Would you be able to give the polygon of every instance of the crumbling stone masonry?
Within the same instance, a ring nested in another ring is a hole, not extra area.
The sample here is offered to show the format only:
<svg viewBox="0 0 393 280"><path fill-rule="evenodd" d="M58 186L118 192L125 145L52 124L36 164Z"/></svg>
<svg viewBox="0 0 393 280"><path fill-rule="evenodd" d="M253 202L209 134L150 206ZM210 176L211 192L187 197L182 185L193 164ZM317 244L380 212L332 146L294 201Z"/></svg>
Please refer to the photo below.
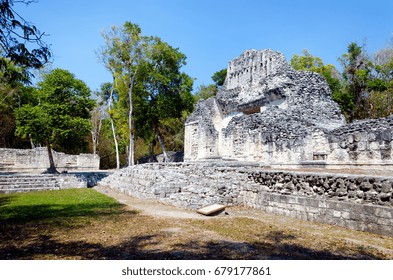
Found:
<svg viewBox="0 0 393 280"><path fill-rule="evenodd" d="M281 171L267 170L260 168L258 164L234 162L202 162L198 163L159 163L138 165L120 170L102 180L97 184L107 186L124 193L139 198L156 200L179 207L195 210L205 206L217 203L228 205L243 205L273 213L301 219L337 225L353 229L366 231L393 236L393 177L369 176Z"/></svg>
<svg viewBox="0 0 393 280"><path fill-rule="evenodd" d="M392 140L393 116L384 119L360 121L347 125L338 106L331 98L331 92L325 79L318 74L305 71L296 71L290 66L281 53L270 50L249 50L228 63L226 81L215 97L199 102L185 123L185 161L218 160L227 160L250 161L273 166L294 166L315 165L330 168L335 168L343 166L361 168L384 168L393 169L393 157Z"/></svg>

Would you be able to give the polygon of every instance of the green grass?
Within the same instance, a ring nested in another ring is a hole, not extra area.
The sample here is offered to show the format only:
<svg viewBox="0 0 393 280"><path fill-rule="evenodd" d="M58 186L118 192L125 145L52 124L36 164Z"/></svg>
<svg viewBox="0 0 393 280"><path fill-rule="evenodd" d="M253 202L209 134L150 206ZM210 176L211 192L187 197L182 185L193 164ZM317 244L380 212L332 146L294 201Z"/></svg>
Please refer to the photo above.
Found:
<svg viewBox="0 0 393 280"><path fill-rule="evenodd" d="M122 205L112 198L106 196L92 189L68 189L64 190L48 191L23 193L0 195L0 223L27 222L38 220L64 219L80 217L88 217L102 215L112 215L117 213L122 209Z"/></svg>

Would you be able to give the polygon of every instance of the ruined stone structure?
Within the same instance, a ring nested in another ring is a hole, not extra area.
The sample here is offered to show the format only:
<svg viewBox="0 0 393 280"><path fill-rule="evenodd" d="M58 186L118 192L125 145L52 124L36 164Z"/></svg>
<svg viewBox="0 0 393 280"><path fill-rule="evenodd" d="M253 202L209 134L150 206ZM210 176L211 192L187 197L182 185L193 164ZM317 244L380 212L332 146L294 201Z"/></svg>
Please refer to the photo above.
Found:
<svg viewBox="0 0 393 280"><path fill-rule="evenodd" d="M14 149L0 148L0 171L17 171L40 170L46 170L49 166L49 162L47 150L46 148L27 149ZM98 155L88 154L70 155L53 151L53 155L56 167L59 171L72 170L98 170L99 168L100 159Z"/></svg>
<svg viewBox="0 0 393 280"><path fill-rule="evenodd" d="M144 199L152 199L176 206L195 210L205 206L217 203L229 206L234 205L241 205L264 210L268 212L305 220L332 224L355 229L393 236L393 177L337 174L279 171L263 169L256 164L246 164L235 162L200 162L196 163L153 163L137 165L120 170L102 180L97 184L109 187L132 196Z"/></svg>
<svg viewBox="0 0 393 280"><path fill-rule="evenodd" d="M305 71L296 71L290 66L281 53L270 50L247 50L239 57L229 62L226 80L216 97L199 102L185 123L185 161L218 160L233 160L258 162L264 165L281 166L317 165L327 167L355 166L360 167L392 168L392 140L393 116L385 119L363 121L347 125L338 106L331 98L331 92L325 79L318 74Z"/></svg>

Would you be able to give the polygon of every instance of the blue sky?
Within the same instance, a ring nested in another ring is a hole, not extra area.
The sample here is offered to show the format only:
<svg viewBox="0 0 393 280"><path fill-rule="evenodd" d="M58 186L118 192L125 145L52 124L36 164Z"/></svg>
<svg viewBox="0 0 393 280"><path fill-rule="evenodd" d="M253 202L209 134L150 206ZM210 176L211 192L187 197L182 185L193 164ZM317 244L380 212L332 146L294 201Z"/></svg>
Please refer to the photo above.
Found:
<svg viewBox="0 0 393 280"><path fill-rule="evenodd" d="M199 85L212 83L211 77L214 72L227 67L227 62L248 49L271 49L281 51L289 61L293 54L300 54L302 49L306 49L313 55L322 58L326 64L330 63L339 66L337 58L346 51L347 46L352 40L361 44L366 43L366 49L371 53L387 46L393 35L393 0L356 1L276 0L265 1L261 0L199 0L195 1L175 0L160 1L156 0L114 0L110 1L90 0L39 0L27 6L18 4L14 7L23 17L36 25L40 31L50 35L44 39L51 47L54 55L53 66L68 70L85 82L93 90L97 90L103 82L111 81L111 76L99 62L95 53L104 43L101 34L102 30L108 30L113 25L122 25L126 20L139 24L144 35L158 36L172 46L177 48L187 56L187 64L182 70L195 79L194 88Z"/></svg>

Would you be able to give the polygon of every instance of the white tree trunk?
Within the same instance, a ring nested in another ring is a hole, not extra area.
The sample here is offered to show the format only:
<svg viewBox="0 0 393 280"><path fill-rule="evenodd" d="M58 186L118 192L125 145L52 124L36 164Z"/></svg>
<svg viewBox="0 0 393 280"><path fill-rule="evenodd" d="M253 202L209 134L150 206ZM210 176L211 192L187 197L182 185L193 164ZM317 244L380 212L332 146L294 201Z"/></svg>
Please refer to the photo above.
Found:
<svg viewBox="0 0 393 280"><path fill-rule="evenodd" d="M120 161L118 144L116 136L115 126L114 125L114 121L111 115L109 113L111 123L111 127L114 140L116 155L116 169L120 169ZM110 93L109 104L109 109L113 108L112 107L113 94L115 83L115 77L113 73L113 85Z"/></svg>
<svg viewBox="0 0 393 280"><path fill-rule="evenodd" d="M132 94L134 81L136 76L137 70L133 73L133 74L130 79L129 90L128 94L129 102L129 114L128 118L129 124L129 146L128 163L129 167L134 165L134 141L133 122L132 118L133 114L133 103Z"/></svg>
<svg viewBox="0 0 393 280"><path fill-rule="evenodd" d="M163 140L159 131L157 127L156 131L158 138L159 142L161 146L164 157L164 161L167 162L169 161L165 148L165 146Z"/></svg>
<svg viewBox="0 0 393 280"><path fill-rule="evenodd" d="M113 119L111 118L113 117L110 117L112 132L114 140L116 155L116 169L119 169L120 167L120 163L119 152L118 143L117 141L115 128Z"/></svg>

